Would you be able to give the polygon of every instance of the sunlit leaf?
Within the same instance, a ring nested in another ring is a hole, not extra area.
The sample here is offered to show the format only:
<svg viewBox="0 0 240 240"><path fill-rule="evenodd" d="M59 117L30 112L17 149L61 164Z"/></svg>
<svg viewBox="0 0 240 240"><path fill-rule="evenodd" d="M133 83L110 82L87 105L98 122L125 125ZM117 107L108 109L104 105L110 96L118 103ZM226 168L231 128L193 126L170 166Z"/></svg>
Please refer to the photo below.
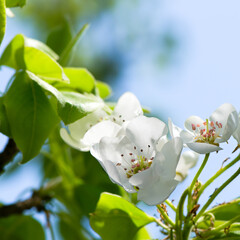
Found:
<svg viewBox="0 0 240 240"><path fill-rule="evenodd" d="M35 82L30 79L28 75L24 72L19 72L16 76L11 86L6 95L4 100L12 136L23 155L23 162L30 160L38 154L42 146L53 128L59 120L48 99L41 87Z"/></svg>
<svg viewBox="0 0 240 240"><path fill-rule="evenodd" d="M239 215L240 215L240 198L238 199L237 199L227 203L224 203L209 210L209 212L213 213L215 217L215 219L220 220L229 220Z"/></svg>
<svg viewBox="0 0 240 240"><path fill-rule="evenodd" d="M108 97L111 93L112 92L110 86L103 82L99 81L96 82L96 87L98 91L100 97L104 99L104 98Z"/></svg>
<svg viewBox="0 0 240 240"><path fill-rule="evenodd" d="M45 240L45 236L44 231L40 223L31 217L29 216L20 215L22 216L13 216L5 218L0 218L0 226L1 240Z"/></svg>
<svg viewBox="0 0 240 240"><path fill-rule="evenodd" d="M134 238L134 240L147 240L151 239L151 237L148 232L146 228L144 227L139 230Z"/></svg>
<svg viewBox="0 0 240 240"><path fill-rule="evenodd" d="M65 101L64 106L63 104L59 102L59 104L58 111L59 115L65 124L69 124L79 119L96 110L103 107L103 103L101 99L93 95L84 95L79 93L71 92L65 92L61 93L63 94Z"/></svg>
<svg viewBox="0 0 240 240"><path fill-rule="evenodd" d="M140 229L146 225L154 221L155 219L144 212L126 200L119 196L107 193L102 193L95 212L91 215L90 219L90 223L93 229L105 240L110 240L114 239L123 240L132 240L138 231Z"/></svg>
<svg viewBox="0 0 240 240"><path fill-rule="evenodd" d="M8 8L17 7L22 7L26 4L26 0L6 0L6 5Z"/></svg>
<svg viewBox="0 0 240 240"><path fill-rule="evenodd" d="M36 40L27 38L21 34L17 34L9 44L5 50L0 60L0 65L4 65L18 70L20 69L27 70L35 74L41 78L48 81L68 81L68 80L61 66L55 61L58 57L58 55L52 51L49 47L42 43Z"/></svg>
<svg viewBox="0 0 240 240"><path fill-rule="evenodd" d="M58 113L61 118L65 124L69 124L104 106L104 103L101 98L95 96L91 94L82 94L74 92L61 92L51 85L37 77L37 76L29 72L28 73L29 77L33 80L37 82L41 87L50 93L57 99L58 103Z"/></svg>
<svg viewBox="0 0 240 240"><path fill-rule="evenodd" d="M76 91L81 93L84 92L91 93L93 90L95 86L95 80L91 73L86 69L84 68L64 68L64 71L66 75L70 81L70 83L60 82L56 82L54 85L57 89L65 91Z"/></svg>
<svg viewBox="0 0 240 240"><path fill-rule="evenodd" d="M6 23L6 15L5 0L0 0L0 46L3 39L5 33Z"/></svg>

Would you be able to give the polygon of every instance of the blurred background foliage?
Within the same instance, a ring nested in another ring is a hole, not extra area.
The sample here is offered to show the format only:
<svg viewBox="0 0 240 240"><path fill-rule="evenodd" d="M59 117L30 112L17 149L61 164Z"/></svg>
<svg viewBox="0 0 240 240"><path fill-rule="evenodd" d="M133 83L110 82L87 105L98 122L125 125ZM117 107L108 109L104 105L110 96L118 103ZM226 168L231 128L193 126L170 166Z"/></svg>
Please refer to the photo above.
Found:
<svg viewBox="0 0 240 240"><path fill-rule="evenodd" d="M146 11L145 7L146 1L135 0L131 1L97 0L28 0L26 5L22 8L13 9L17 23L32 32L30 37L38 39L48 44L56 53L61 54L65 46L70 42L72 38L85 23L90 23L90 27L71 55L71 60L67 66L76 67L85 67L93 74L96 79L106 82L116 90L125 69L139 61L136 57L140 51L141 58L151 59L151 63L160 71L176 60L176 54L180 41L174 31L167 23L159 25L153 24L155 20L151 17L151 12ZM116 185L112 183L97 161L88 153L83 153L71 148L63 142L59 135L59 125L52 133L39 156L27 164L29 169L38 169L42 192L52 193L53 199L47 204L47 208L44 214L32 210L28 213L34 216L44 226L46 238L51 239L55 234L55 239L94 239L99 237L89 228L89 215L95 210L100 194L105 191L122 195L127 199L134 201ZM13 230L6 232L2 239L33 239L31 234L26 238L26 232L30 232L40 240L44 237L36 221L21 215L21 219L8 218L9 223L14 222L20 222L32 226L32 230L26 229L19 231L20 224ZM14 162L8 165L7 170L2 178L1 183L17 174L24 167L18 165L21 157L17 156ZM18 236L13 235L16 231L20 232ZM32 190L26 189L30 195ZM48 213L52 214L49 221ZM23 195L16 200L22 199Z"/></svg>
<svg viewBox="0 0 240 240"><path fill-rule="evenodd" d="M151 16L151 12L155 5L149 8L149 4L145 1L139 0L128 1L104 0L100 1L96 0L70 0L66 1L62 0L45 0L39 1L35 0L27 1L27 5L21 9L16 9L16 15L22 19L22 24L32 29L33 35L38 39L48 43L56 52L61 53L61 45L69 41L70 37L77 32L83 24L90 23L90 29L85 33L87 34L78 46L72 57L71 61L68 65L86 67L94 74L95 78L112 83L118 80L126 67L135 63L139 59L135 59L136 52L140 52L140 56L145 57L150 54L151 55L152 64L157 65L160 70L175 61L180 41L179 36L176 32L171 22L165 21L162 25ZM58 36L58 41L54 41L54 36ZM159 15L161 15L161 9L159 9Z"/></svg>

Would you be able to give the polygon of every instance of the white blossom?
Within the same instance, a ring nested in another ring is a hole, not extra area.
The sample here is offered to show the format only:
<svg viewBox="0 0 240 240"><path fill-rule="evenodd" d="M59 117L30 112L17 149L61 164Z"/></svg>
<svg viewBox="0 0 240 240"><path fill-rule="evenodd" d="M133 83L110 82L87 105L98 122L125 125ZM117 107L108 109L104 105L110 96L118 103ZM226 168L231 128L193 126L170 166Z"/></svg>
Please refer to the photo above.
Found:
<svg viewBox="0 0 240 240"><path fill-rule="evenodd" d="M101 139L99 143L95 144L91 149L92 155L96 157L113 182L123 186L125 190L132 193L137 191L138 195L138 200L142 200L149 205L155 205L163 202L171 193L179 182L175 179L176 173L176 169L182 148L182 140L178 137L164 143L159 148L158 141L167 134L167 127L163 122L156 118L150 118L143 116L139 116L128 123L125 129L125 134L114 138L112 137L105 137Z"/></svg>
<svg viewBox="0 0 240 240"><path fill-rule="evenodd" d="M179 161L177 167L176 171L176 175L175 179L179 181L183 181L187 176L189 171L189 169L193 168L196 164L199 158L199 154L195 152L191 151L187 151L183 153L182 153Z"/></svg>
<svg viewBox="0 0 240 240"><path fill-rule="evenodd" d="M192 116L188 118L185 122L185 126L186 130L183 130L172 124L171 120L169 120L169 126L170 132L172 136L180 136L183 140L184 144L192 150L200 154L204 154L216 151L223 150L219 145L220 143L225 142L229 139L236 129L238 125L238 116L236 110L231 104L227 104L227 103L222 105L213 112L209 119L203 120L197 116Z"/></svg>
<svg viewBox="0 0 240 240"><path fill-rule="evenodd" d="M116 136L119 132L123 124L125 124L130 120L134 118L143 114L141 106L138 100L134 94L127 92L120 97L114 109L110 115L106 113L103 109L99 109L94 112L89 114L73 123L68 125L68 131L64 128L60 129L60 134L63 140L68 144L74 148L78 149L82 151L89 151L91 146L96 143L99 142L102 137L107 136Z"/></svg>

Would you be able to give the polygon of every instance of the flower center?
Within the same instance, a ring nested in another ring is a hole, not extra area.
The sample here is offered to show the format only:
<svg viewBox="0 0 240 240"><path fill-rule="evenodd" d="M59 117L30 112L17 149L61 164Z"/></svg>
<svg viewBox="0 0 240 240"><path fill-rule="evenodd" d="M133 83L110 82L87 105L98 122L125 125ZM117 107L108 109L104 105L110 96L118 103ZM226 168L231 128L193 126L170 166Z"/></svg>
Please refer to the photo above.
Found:
<svg viewBox="0 0 240 240"><path fill-rule="evenodd" d="M203 125L197 124L198 125L192 124L192 130L194 131L195 135L195 141L197 142L208 143L216 145L218 145L219 144L215 143L214 142L216 138L221 138L220 133L222 128L222 124L217 121L214 123L213 121L209 121L208 119L205 120L207 121L202 124Z"/></svg>
<svg viewBox="0 0 240 240"><path fill-rule="evenodd" d="M144 154L143 149L140 150L140 154L136 152L136 147L134 147L134 151L127 154L127 156L123 154L121 154L122 160L123 158L122 165L121 163L117 163L116 166L121 166L125 172L128 179L129 178L133 176L133 175L141 172L149 168L151 165L154 158L153 156L149 158L145 157L149 155L149 150L148 151L147 154ZM150 149L150 145L148 145L148 149L149 149Z"/></svg>

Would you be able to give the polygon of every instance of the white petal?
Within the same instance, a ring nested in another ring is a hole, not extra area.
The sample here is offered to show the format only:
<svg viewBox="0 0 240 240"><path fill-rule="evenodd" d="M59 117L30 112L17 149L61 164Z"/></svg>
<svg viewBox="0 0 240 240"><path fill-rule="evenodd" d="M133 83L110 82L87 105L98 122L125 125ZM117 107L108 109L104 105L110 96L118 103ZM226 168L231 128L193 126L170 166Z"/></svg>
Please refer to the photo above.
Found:
<svg viewBox="0 0 240 240"><path fill-rule="evenodd" d="M180 136L185 144L191 142L193 142L194 138L194 137L193 133L185 130L182 130L181 134L180 132Z"/></svg>
<svg viewBox="0 0 240 240"><path fill-rule="evenodd" d="M117 163L121 163L122 159L121 154L118 150L119 147L124 147L122 141L124 142L127 139L122 139L105 137L103 138L102 138L100 142L92 147L91 152L92 153L96 156L102 166L109 176L112 181L124 187L125 190L129 192L136 192L136 191L132 185L130 184L128 179L122 167L121 166L117 166Z"/></svg>
<svg viewBox="0 0 240 240"><path fill-rule="evenodd" d="M161 137L158 141L156 145L156 149L157 151L161 151L161 150L165 143L167 143L169 141L166 135L162 137Z"/></svg>
<svg viewBox="0 0 240 240"><path fill-rule="evenodd" d="M239 116L238 126L233 135L233 136L237 141L239 145L240 142L240 122L239 124L240 120L240 113Z"/></svg>
<svg viewBox="0 0 240 240"><path fill-rule="evenodd" d="M156 181L156 177L153 173L153 168L150 167L150 168L134 175L129 179L129 181L133 186L137 186L141 188L145 187L153 185L151 184Z"/></svg>
<svg viewBox="0 0 240 240"><path fill-rule="evenodd" d="M182 152L183 144L181 138L174 138L166 143L162 148L160 152L157 152L157 153L154 159L151 167L149 167L153 169L153 177L158 176L160 176L165 179L169 180L174 178L176 174L176 169L180 156L181 150Z"/></svg>
<svg viewBox="0 0 240 240"><path fill-rule="evenodd" d="M173 124L172 120L169 118L168 121L168 125L170 134L172 138L176 137L180 137L180 132L181 134L182 129Z"/></svg>
<svg viewBox="0 0 240 240"><path fill-rule="evenodd" d="M197 116L192 116L190 117L186 120L184 124L186 129L190 131L191 132L193 132L192 125L193 123L196 127L199 123L200 126L202 126L204 121L199 117Z"/></svg>
<svg viewBox="0 0 240 240"><path fill-rule="evenodd" d="M157 140L158 140L163 136L167 134L167 127L165 123L164 123L160 120L156 118L151 118L143 116L140 116L136 118L129 122L126 129L126 135L130 140L130 141L134 143L138 149L143 149L144 154L148 151L148 145L154 146Z"/></svg>
<svg viewBox="0 0 240 240"><path fill-rule="evenodd" d="M205 154L208 153L222 150L223 149L217 146L212 144L206 143L192 142L194 143L186 143L186 144L189 148L197 153L201 154Z"/></svg>
<svg viewBox="0 0 240 240"><path fill-rule="evenodd" d="M184 180L187 176L188 174L188 170L196 165L197 162L199 157L199 154L195 152L191 151L187 151L182 154L178 163L177 168L176 170L177 174L175 179L180 181Z"/></svg>
<svg viewBox="0 0 240 240"><path fill-rule="evenodd" d="M87 130L91 128L91 126L96 124L102 119L107 116L106 112L100 109L99 109L78 120L73 123L68 125L69 130L72 137L78 141L83 137Z"/></svg>
<svg viewBox="0 0 240 240"><path fill-rule="evenodd" d="M65 128L61 128L60 131L60 135L63 140L69 145L74 148L78 150L84 151L88 151L89 150L88 146L85 145L73 138L72 137L67 131Z"/></svg>
<svg viewBox="0 0 240 240"><path fill-rule="evenodd" d="M238 116L236 111L235 111L231 113L228 118L223 130L222 137L220 138L218 138L214 141L217 143L219 143L227 141L235 131L237 129L238 123Z"/></svg>
<svg viewBox="0 0 240 240"><path fill-rule="evenodd" d="M133 186L129 183L128 178L127 179L126 175L121 174L121 170L120 172L119 169L112 161L104 161L104 169L107 173L112 181L123 187L126 191L132 193L136 192L136 191Z"/></svg>
<svg viewBox="0 0 240 240"><path fill-rule="evenodd" d="M161 203L167 199L172 192L176 187L178 183L179 182L175 180L163 181L160 177L159 180L150 186L143 188L138 191L138 200L141 200L145 202L146 204L151 205L156 205Z"/></svg>
<svg viewBox="0 0 240 240"><path fill-rule="evenodd" d="M84 136L81 141L84 145L89 146L89 148L94 144L99 142L101 139L102 138L107 136L108 137L114 137L117 135L121 128L118 124L115 124L114 122L107 120L109 121L103 121L95 125L88 130Z"/></svg>
<svg viewBox="0 0 240 240"><path fill-rule="evenodd" d="M209 121L214 121L214 122L218 121L220 123L224 126L227 122L229 116L232 112L236 111L236 110L232 104L226 103L222 105L213 112L209 119L211 120Z"/></svg>
<svg viewBox="0 0 240 240"><path fill-rule="evenodd" d="M129 92L124 93L119 99L117 104L114 110L112 115L118 116L121 115L121 119L123 119L126 121L130 120L138 116L143 115L143 113L142 108L139 101L135 95Z"/></svg>

